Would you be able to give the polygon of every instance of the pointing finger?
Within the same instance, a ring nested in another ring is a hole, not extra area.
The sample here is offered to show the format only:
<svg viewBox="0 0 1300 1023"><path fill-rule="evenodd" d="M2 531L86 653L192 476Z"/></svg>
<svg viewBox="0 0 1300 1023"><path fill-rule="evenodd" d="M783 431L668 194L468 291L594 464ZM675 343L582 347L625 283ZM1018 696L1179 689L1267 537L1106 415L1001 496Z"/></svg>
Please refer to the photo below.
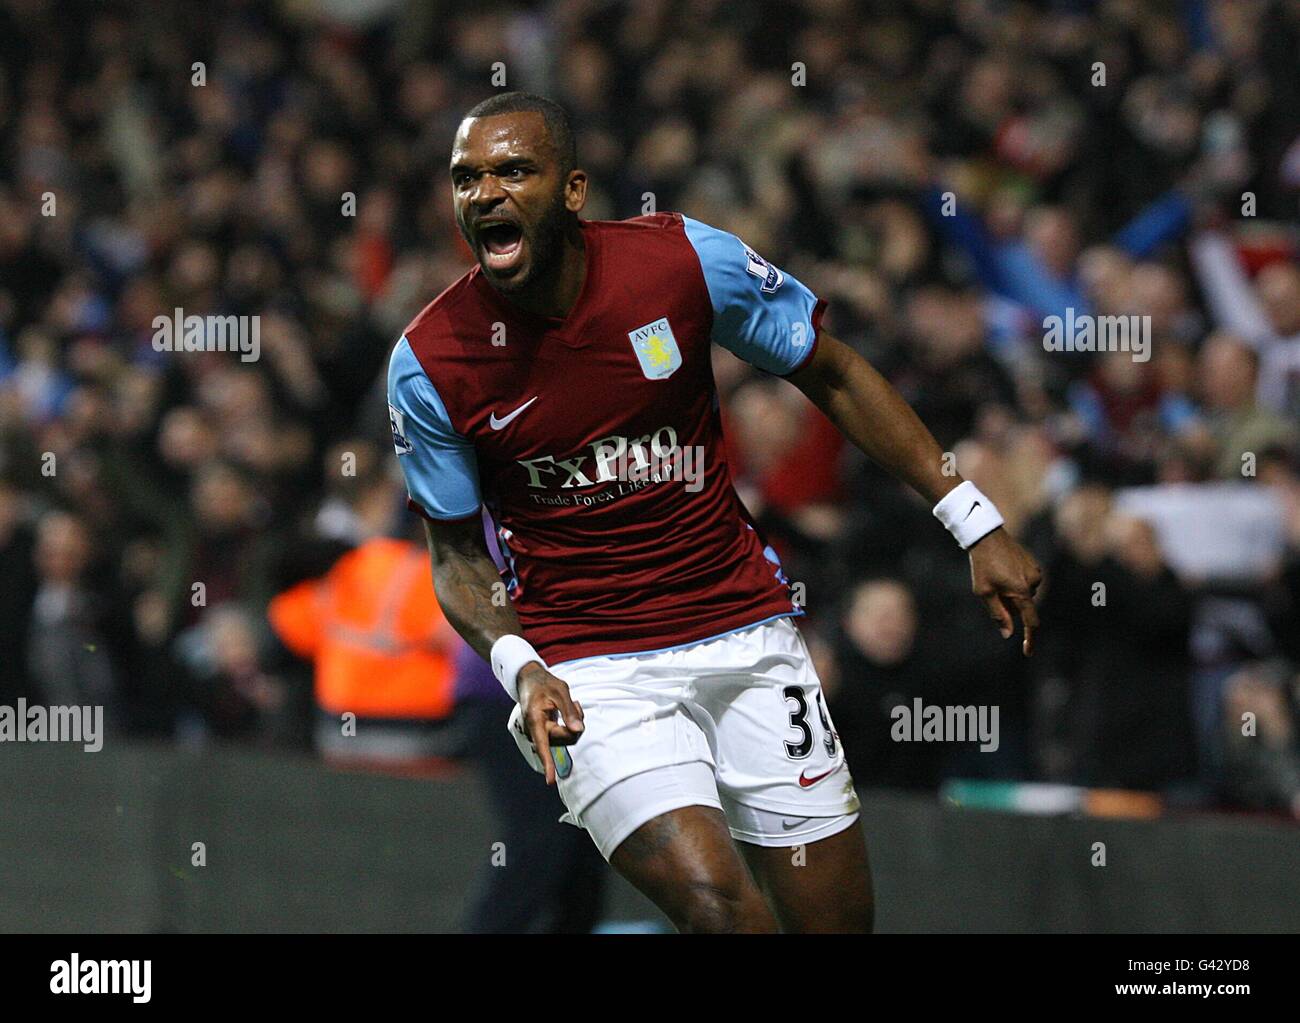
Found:
<svg viewBox="0 0 1300 1023"><path fill-rule="evenodd" d="M1013 621L999 594L993 593L983 598L991 618L998 625L1001 636L1005 639L1010 637L1014 631Z"/></svg>
<svg viewBox="0 0 1300 1023"><path fill-rule="evenodd" d="M575 735L580 734L584 728L583 713L579 704L573 701L566 685L556 686L556 697L561 709L563 720L569 732Z"/></svg>
<svg viewBox="0 0 1300 1023"><path fill-rule="evenodd" d="M544 768L546 784L549 786L555 783L555 769L550 749L548 730L548 724L554 724L541 714L529 716L528 729L531 739Z"/></svg>
<svg viewBox="0 0 1300 1023"><path fill-rule="evenodd" d="M1022 647L1023 655L1028 656L1032 655L1034 646L1034 636L1039 624L1036 608L1032 600L1027 598L1014 598L1024 629L1024 637Z"/></svg>

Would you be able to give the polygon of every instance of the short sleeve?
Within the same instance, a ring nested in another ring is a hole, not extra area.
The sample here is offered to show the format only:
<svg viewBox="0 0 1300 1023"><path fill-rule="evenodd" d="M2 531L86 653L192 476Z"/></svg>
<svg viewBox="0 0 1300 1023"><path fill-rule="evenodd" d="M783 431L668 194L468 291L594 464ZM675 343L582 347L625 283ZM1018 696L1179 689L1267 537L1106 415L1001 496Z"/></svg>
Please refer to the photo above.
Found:
<svg viewBox="0 0 1300 1023"><path fill-rule="evenodd" d="M406 484L412 508L430 519L447 520L464 518L477 512L481 503L476 459L472 444L454 431L444 404L413 352L407 339L402 337L390 358L388 378L388 405L394 445Z"/></svg>
<svg viewBox="0 0 1300 1023"><path fill-rule="evenodd" d="M824 304L805 285L762 258L736 236L683 216L686 234L700 261L714 313L712 340L756 367L783 377L803 366L813 353Z"/></svg>

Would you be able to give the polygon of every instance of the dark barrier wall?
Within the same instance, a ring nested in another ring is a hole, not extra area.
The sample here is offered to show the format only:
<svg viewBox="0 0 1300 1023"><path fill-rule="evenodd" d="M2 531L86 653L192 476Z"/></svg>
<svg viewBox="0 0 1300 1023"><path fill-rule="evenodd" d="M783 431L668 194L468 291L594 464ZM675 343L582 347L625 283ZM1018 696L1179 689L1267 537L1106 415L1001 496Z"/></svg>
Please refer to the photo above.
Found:
<svg viewBox="0 0 1300 1023"><path fill-rule="evenodd" d="M313 763L232 751L196 755L142 748L85 754L65 748L4 745L0 747L0 925L2 931L452 931L471 894L474 875L491 856L492 830L475 776L465 771L434 782L328 771ZM1146 822L1031 818L945 807L924 798L867 795L863 814L875 868L881 931L1300 931L1300 829L1260 821L1203 817ZM649 919L655 912L621 881L612 890L608 915L616 919ZM195 842L205 843L207 866L191 866ZM1096 842L1105 843L1106 866L1091 866Z"/></svg>

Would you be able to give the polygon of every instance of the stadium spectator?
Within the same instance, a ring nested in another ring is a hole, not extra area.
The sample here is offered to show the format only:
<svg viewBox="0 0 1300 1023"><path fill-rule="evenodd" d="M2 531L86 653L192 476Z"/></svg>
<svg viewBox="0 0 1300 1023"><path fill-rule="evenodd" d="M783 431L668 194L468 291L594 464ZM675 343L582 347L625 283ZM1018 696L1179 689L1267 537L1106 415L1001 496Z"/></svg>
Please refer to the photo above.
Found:
<svg viewBox="0 0 1300 1023"><path fill-rule="evenodd" d="M1040 729L1045 772L1062 780L1108 788L1163 789L1194 778L1196 767L1189 674L1190 598L1163 559L1151 524L1115 511L1108 490L1096 486L1078 489L1060 504L1055 518L1060 543L1048 562L1050 588L1042 604L1043 620L1053 622L1052 637L1044 647Z"/></svg>
<svg viewBox="0 0 1300 1023"><path fill-rule="evenodd" d="M1293 448L1296 440L1296 424L1257 404L1256 389L1259 356L1237 337L1217 332L1206 339L1201 350L1199 372L1202 395L1210 428L1219 454L1214 468L1221 478L1240 478L1244 475L1242 455L1259 453L1274 447Z"/></svg>
<svg viewBox="0 0 1300 1023"><path fill-rule="evenodd" d="M948 692L935 665L916 646L918 626L916 605L908 588L897 580L883 578L862 583L851 596L846 609L836 659L836 684L828 698L831 718L844 745L850 769L865 787L934 788L939 782L941 747L937 744L894 741L891 735L894 707L910 708L917 697L927 703L946 704Z"/></svg>
<svg viewBox="0 0 1300 1023"><path fill-rule="evenodd" d="M45 704L60 706L103 706L106 725L111 731L120 728L123 709L118 670L110 643L119 641L119 630L113 620L114 610L89 579L93 550L89 530L84 522L69 513L46 514L38 526L34 554L38 584L32 601L28 653L32 684Z"/></svg>
<svg viewBox="0 0 1300 1023"><path fill-rule="evenodd" d="M181 740L198 746L212 741L235 742L264 748L293 747L302 715L290 680L269 668L263 623L237 603L217 605L203 611L197 623L181 632L176 641L176 658L184 669L187 688L187 710L178 726Z"/></svg>
<svg viewBox="0 0 1300 1023"><path fill-rule="evenodd" d="M1285 662L1256 662L1242 669L1229 679L1226 687L1224 723L1226 755L1225 790L1230 801L1251 809L1281 811L1300 820L1300 741L1297 736L1295 687L1300 678Z"/></svg>
<svg viewBox="0 0 1300 1023"><path fill-rule="evenodd" d="M454 652L456 640L434 597L428 557L424 547L404 539L370 538L343 556L322 578L302 582L272 598L267 613L277 636L292 652L313 663L316 714L315 743L318 753L334 763L386 765L413 771L437 767L441 760L461 754L463 744L451 714L454 704Z"/></svg>

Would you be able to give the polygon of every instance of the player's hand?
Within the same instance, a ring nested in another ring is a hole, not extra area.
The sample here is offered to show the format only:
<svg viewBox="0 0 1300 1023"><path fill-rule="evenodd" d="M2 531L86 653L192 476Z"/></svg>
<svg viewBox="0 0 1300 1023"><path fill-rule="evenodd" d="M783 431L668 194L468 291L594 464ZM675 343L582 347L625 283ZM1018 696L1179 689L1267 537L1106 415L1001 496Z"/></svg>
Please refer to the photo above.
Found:
<svg viewBox="0 0 1300 1023"><path fill-rule="evenodd" d="M521 669L518 676L518 691L525 727L543 765L547 785L555 784L556 772L550 746L567 746L578 742L584 728L582 706L572 700L567 684L553 675L536 662L531 662Z"/></svg>
<svg viewBox="0 0 1300 1023"><path fill-rule="evenodd" d="M1035 629L1039 626L1033 598L1042 577L1041 569L1033 557L1000 527L978 541L969 548L973 592L985 602L990 616L999 627L1003 638L1010 638L1014 634L1013 608L1023 623L1024 636L1022 650L1025 656L1032 655Z"/></svg>

